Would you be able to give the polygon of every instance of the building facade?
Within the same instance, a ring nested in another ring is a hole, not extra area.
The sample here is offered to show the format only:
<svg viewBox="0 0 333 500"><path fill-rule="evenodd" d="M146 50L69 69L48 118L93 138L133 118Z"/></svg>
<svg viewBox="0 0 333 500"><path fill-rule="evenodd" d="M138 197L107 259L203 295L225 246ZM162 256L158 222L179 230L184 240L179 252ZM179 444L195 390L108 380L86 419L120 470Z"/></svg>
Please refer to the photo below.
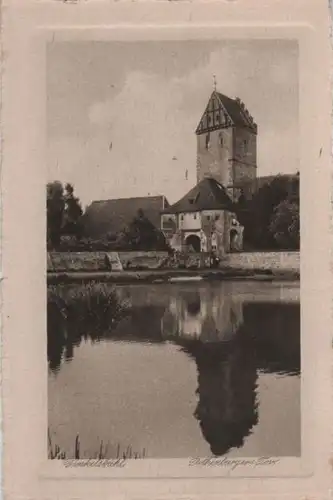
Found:
<svg viewBox="0 0 333 500"><path fill-rule="evenodd" d="M224 187L213 178L205 178L200 182L180 200L166 209L161 217L161 228L170 246L176 251L213 252L220 257L231 251L241 250L243 229L238 222L233 210L233 204Z"/></svg>
<svg viewBox="0 0 333 500"><path fill-rule="evenodd" d="M212 252L220 257L232 251L241 251L243 243L243 227L239 224L234 209L239 197L256 178L257 144L257 126L249 113L240 99L232 99L214 90L210 98L196 130L197 142L197 185L193 188L180 200L163 211L161 218L161 228L165 235L168 242L172 248L179 251Z"/></svg>
<svg viewBox="0 0 333 500"><path fill-rule="evenodd" d="M197 142L197 183L207 177L213 178L225 187L232 201L236 202L247 185L255 180L257 175L257 126L244 104L239 98L232 99L218 92L214 91L211 96L196 130Z"/></svg>

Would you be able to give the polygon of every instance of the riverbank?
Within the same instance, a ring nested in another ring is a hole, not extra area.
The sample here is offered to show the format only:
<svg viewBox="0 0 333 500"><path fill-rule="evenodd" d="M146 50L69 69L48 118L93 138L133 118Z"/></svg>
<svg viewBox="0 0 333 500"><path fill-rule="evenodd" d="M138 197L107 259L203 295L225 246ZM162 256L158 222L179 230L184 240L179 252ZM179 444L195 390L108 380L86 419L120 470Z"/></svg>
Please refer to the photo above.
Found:
<svg viewBox="0 0 333 500"><path fill-rule="evenodd" d="M70 253L52 252L48 253L47 268L47 278L49 284L66 283L83 283L93 281L115 283L133 283L137 282L156 283L164 283L182 280L226 280L230 279L261 280L298 280L300 276L300 252L244 252L225 255L217 269L210 268L210 254L186 254L178 256L176 260L170 258L166 252L141 252L119 252L110 254L103 252L90 252ZM115 260L117 265L114 267Z"/></svg>
<svg viewBox="0 0 333 500"><path fill-rule="evenodd" d="M48 284L69 283L84 283L94 281L119 284L142 282L149 283L164 283L181 281L220 280L240 280L273 281L287 281L300 279L300 272L293 270L271 270L253 269L249 270L243 269L217 269L195 270L175 270L168 269L164 270L120 271L95 271L83 272L79 271L73 272L63 272L59 273L51 272L47 272L47 280Z"/></svg>

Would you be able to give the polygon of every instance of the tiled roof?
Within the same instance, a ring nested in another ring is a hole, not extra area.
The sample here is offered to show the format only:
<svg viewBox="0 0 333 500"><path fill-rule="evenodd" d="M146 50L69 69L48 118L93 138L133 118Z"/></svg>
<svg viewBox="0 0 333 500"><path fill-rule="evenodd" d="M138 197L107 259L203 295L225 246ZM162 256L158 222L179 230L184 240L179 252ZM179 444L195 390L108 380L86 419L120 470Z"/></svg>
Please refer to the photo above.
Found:
<svg viewBox="0 0 333 500"><path fill-rule="evenodd" d="M216 106L225 113L227 114L229 124L251 129L255 133L257 133L257 126L249 112L242 101L238 98L233 99L217 91L214 90L209 100L205 111L196 130L197 135L206 129L204 118L205 114L212 112L212 108L216 110ZM219 124L207 128L220 128Z"/></svg>
<svg viewBox="0 0 333 500"><path fill-rule="evenodd" d="M240 99L232 99L218 92L215 92L228 113L231 119L235 125L243 126L251 128L257 128L250 116L244 105Z"/></svg>
<svg viewBox="0 0 333 500"><path fill-rule="evenodd" d="M182 198L177 202L163 211L166 213L173 213L190 212L206 210L214 210L223 209L233 211L233 204L224 187L213 178L205 178L193 188Z"/></svg>
<svg viewBox="0 0 333 500"><path fill-rule="evenodd" d="M122 231L133 219L141 208L145 216L158 228L160 228L160 212L169 205L164 196L149 196L147 197L141 197L117 199L95 201L87 208L83 217L84 230L84 234L89 237L94 238L102 237L108 233L117 233Z"/></svg>

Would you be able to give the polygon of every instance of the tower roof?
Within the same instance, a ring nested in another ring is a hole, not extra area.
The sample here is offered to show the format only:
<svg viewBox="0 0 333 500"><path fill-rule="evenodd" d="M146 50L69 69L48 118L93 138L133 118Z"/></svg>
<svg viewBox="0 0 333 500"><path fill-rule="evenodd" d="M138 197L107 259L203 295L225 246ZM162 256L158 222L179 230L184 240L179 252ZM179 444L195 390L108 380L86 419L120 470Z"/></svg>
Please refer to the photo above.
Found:
<svg viewBox="0 0 333 500"><path fill-rule="evenodd" d="M257 134L257 126L249 112L242 101L238 98L233 99L221 93L214 90L211 95L207 105L196 130L196 135L210 131L233 126L237 126L250 129L253 133Z"/></svg>
<svg viewBox="0 0 333 500"><path fill-rule="evenodd" d="M233 204L224 186L212 178L205 178L194 187L182 198L177 202L163 211L169 213L195 212L205 210L225 210L234 211Z"/></svg>

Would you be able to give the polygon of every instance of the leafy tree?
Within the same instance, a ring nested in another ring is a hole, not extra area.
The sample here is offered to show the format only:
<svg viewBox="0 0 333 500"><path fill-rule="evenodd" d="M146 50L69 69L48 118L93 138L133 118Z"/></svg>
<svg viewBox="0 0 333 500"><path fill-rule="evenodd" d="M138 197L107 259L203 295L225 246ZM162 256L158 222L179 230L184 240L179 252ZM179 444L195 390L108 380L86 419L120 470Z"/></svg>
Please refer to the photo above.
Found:
<svg viewBox="0 0 333 500"><path fill-rule="evenodd" d="M245 226L244 235L245 244L253 248L262 249L268 249L277 248L278 242L270 230L270 226L273 215L277 206L289 197L290 189L290 178L278 175L271 182L264 185L253 195L252 199L245 203L243 199L238 208L238 215L240 223Z"/></svg>
<svg viewBox="0 0 333 500"><path fill-rule="evenodd" d="M67 183L64 188L62 183L59 181L54 181L47 184L46 190L47 206L47 238L48 244L55 249L60 243L62 235L67 234L73 235L79 237L81 233L81 225L82 209L78 198L74 196L74 189L72 185Z"/></svg>
<svg viewBox="0 0 333 500"><path fill-rule="evenodd" d="M278 244L282 248L299 249L300 243L300 228L299 205L298 203L285 200L276 207L274 211L269 228L271 233Z"/></svg>
<svg viewBox="0 0 333 500"><path fill-rule="evenodd" d="M156 250L166 248L166 244L164 236L162 232L158 230L144 214L142 210L140 209L123 234L124 244L127 245L134 250Z"/></svg>
<svg viewBox="0 0 333 500"><path fill-rule="evenodd" d="M56 247L60 242L61 235L63 222L63 216L65 208L63 185L59 181L55 181L47 184L47 236L48 242L52 247Z"/></svg>
<svg viewBox="0 0 333 500"><path fill-rule="evenodd" d="M72 235L80 238L82 231L81 223L81 219L83 212L80 202L78 198L74 196L74 188L69 182L65 186L64 198L65 206L64 212L63 231L64 234Z"/></svg>

